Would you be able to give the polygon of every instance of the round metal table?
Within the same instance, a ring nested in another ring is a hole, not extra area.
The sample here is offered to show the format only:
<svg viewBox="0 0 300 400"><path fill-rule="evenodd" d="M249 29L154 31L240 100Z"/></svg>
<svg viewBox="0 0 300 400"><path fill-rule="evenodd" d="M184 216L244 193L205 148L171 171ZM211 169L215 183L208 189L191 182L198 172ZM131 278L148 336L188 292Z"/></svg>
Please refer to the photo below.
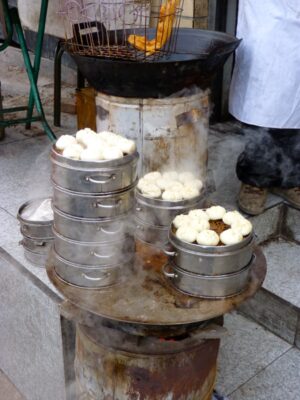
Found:
<svg viewBox="0 0 300 400"><path fill-rule="evenodd" d="M203 299L187 295L178 291L170 284L161 271L166 259L157 255L141 258L138 253L133 276L129 276L125 282L109 287L100 289L86 289L73 286L61 279L56 273L50 257L48 261L47 270L49 278L58 290L62 293L66 300L62 305L62 312L74 320L87 325L93 325L92 321L95 317L107 319L124 324L136 324L147 327L169 327L197 323L221 316L231 311L256 293L263 283L266 273L266 260L261 250L256 246L255 251L256 256L252 266L250 280L245 290L237 295L224 299Z"/></svg>

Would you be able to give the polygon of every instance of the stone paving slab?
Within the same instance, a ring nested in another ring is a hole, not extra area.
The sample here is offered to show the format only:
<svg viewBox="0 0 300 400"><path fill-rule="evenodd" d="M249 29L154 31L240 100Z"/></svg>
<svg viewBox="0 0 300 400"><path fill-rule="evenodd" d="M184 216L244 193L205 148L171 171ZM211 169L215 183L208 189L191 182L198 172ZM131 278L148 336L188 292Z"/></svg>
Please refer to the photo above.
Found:
<svg viewBox="0 0 300 400"><path fill-rule="evenodd" d="M20 205L30 199L46 196L52 193L52 188L50 182L50 166L49 153L51 146L49 140L45 137L37 137L30 139L21 141L0 146L0 168L1 172L0 177L1 196L0 201L0 207L11 213L12 215L16 215Z"/></svg>
<svg viewBox="0 0 300 400"><path fill-rule="evenodd" d="M225 326L228 330L228 336L221 340L221 348L219 358L219 371L217 383L217 389L221 394L229 395L246 382L291 348L292 346L252 321L235 312L225 316ZM262 400L258 397L257 400Z"/></svg>
<svg viewBox="0 0 300 400"><path fill-rule="evenodd" d="M34 265L27 261L24 255L23 249L19 242L22 238L22 236L19 230L19 224L16 218L4 210L0 208L0 219L1 223L0 236L0 246L11 255L25 267L29 271L55 293L60 297L62 296L60 294L52 284L49 279L45 269Z"/></svg>
<svg viewBox="0 0 300 400"><path fill-rule="evenodd" d="M300 245L280 239L273 241L262 248L267 259L268 271L263 287L267 290L282 298L286 301L300 309L300 292L299 288L300 280Z"/></svg>
<svg viewBox="0 0 300 400"><path fill-rule="evenodd" d="M300 397L299 392L300 394L300 351L294 348L289 350L266 368L243 385L233 393L229 398L231 400L298 400Z"/></svg>
<svg viewBox="0 0 300 400"><path fill-rule="evenodd" d="M247 301L238 308L244 314L291 344L295 344L295 337L297 330L297 323L300 329L298 322L299 317L297 309L283 299L270 293L270 292L262 288L253 298ZM300 341L299 346L300 348Z"/></svg>
<svg viewBox="0 0 300 400"><path fill-rule="evenodd" d="M25 400L25 398L21 395L17 389L10 381L2 371L0 369L0 400Z"/></svg>

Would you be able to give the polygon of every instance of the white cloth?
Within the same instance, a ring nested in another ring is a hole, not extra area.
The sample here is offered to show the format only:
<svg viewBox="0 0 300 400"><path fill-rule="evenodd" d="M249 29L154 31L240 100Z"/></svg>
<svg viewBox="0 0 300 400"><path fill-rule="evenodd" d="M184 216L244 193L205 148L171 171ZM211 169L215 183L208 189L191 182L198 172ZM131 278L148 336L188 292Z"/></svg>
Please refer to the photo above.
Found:
<svg viewBox="0 0 300 400"><path fill-rule="evenodd" d="M236 61L230 90L229 107L230 113L240 121L258 126L273 128L300 129L300 0L240 0L237 31L237 36L243 40L236 53Z"/></svg>

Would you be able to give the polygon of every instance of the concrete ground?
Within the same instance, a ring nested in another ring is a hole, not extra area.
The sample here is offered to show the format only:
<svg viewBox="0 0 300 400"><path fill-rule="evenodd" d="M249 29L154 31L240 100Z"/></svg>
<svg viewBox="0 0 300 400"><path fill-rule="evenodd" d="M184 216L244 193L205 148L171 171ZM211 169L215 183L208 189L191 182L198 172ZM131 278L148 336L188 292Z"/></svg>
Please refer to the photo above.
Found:
<svg viewBox="0 0 300 400"><path fill-rule="evenodd" d="M273 333L252 320L235 312L225 317L225 325L229 331L227 337L223 340L219 360L219 370L217 389L231 400L295 400L300 398L300 352L294 345L294 340L283 340L284 333ZM13 127L6 129L6 137L0 144L0 216L1 220L0 239L0 246L15 258L28 271L55 292L44 270L33 266L24 259L22 248L17 244L21 238L16 217L18 207L27 200L38 196L51 194L49 151L51 146L39 124L35 124L31 131L25 131L24 126ZM238 126L231 124L212 126L209 142L210 146L209 165L216 187L216 192L212 194L211 199L226 206L235 207L239 183L234 172L235 161L245 142L245 137L239 133ZM266 291L290 304L294 311L300 304L298 285L300 272L298 260L300 255L298 241L277 240L265 244L264 249L268 261L269 271L264 286ZM17 54L8 52L0 59L1 81L5 105L22 104L26 99L28 88L26 76ZM51 66L45 62L42 66L41 76L39 86L49 123L53 127L53 91ZM0 370L0 400L24 399L5 375ZM62 128L54 129L57 134L74 132L76 128L76 120L74 115L62 114ZM63 97L72 103L74 94L74 86L64 85ZM281 204L281 199L271 195L268 200L268 207L271 211ZM295 316L295 331L298 327L298 316ZM26 400L32 400L28 395Z"/></svg>

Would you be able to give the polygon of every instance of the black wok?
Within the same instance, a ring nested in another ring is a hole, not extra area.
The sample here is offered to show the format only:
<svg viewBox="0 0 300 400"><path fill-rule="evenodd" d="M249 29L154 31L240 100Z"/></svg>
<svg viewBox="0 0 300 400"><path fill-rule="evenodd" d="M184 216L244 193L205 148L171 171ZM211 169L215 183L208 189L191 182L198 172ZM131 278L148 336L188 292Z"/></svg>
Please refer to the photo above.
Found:
<svg viewBox="0 0 300 400"><path fill-rule="evenodd" d="M111 95L126 97L151 98L166 97L183 89L195 86L205 89L209 86L212 78L218 69L222 66L233 51L238 47L240 40L233 36L220 32L186 28L180 28L178 32L176 50L177 51L152 62L132 61L80 55L70 52L80 71L92 87L101 92Z"/></svg>

